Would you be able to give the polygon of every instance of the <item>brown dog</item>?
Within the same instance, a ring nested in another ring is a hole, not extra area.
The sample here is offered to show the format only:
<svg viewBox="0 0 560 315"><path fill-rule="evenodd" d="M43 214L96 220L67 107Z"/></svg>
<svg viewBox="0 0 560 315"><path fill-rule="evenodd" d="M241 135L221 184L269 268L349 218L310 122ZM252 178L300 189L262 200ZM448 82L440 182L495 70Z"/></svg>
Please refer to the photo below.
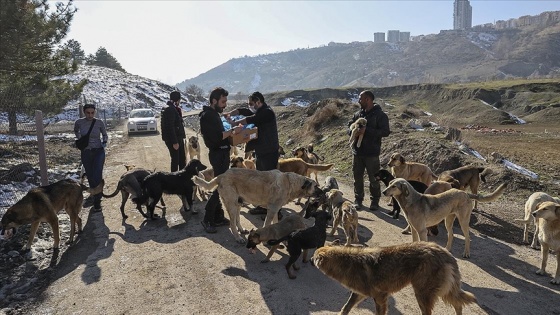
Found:
<svg viewBox="0 0 560 315"><path fill-rule="evenodd" d="M482 202L488 202L496 200L502 195L506 188L506 184L502 184L491 194L486 196L470 194L457 189L452 189L437 195L420 194L405 180L401 178L395 178L390 184L382 193L386 196L391 196L395 198L401 207L405 214L406 218L412 229L413 242L420 241L427 241L427 226L435 225L445 219L445 224L448 234L448 238L446 248L450 251L453 239L453 221L457 218L465 238L465 246L463 257L467 258L470 257L470 244L469 225L472 208L472 198Z"/></svg>
<svg viewBox="0 0 560 315"><path fill-rule="evenodd" d="M198 134L196 136L192 136L188 138L186 149L189 160L196 159L200 160L200 153L201 151L199 143Z"/></svg>
<svg viewBox="0 0 560 315"><path fill-rule="evenodd" d="M278 162L278 169L282 172L292 172L303 176L310 177L311 172L315 174L317 178L317 172L329 170L334 164L311 164L306 162L300 158L289 158L287 159L280 159ZM301 205L301 198L299 198L296 203Z"/></svg>
<svg viewBox="0 0 560 315"><path fill-rule="evenodd" d="M1 230L5 231L16 228L21 225L30 223L31 227L26 249L29 250L31 246L40 223L47 222L51 227L54 239L53 248L58 248L60 240L59 223L57 213L64 208L69 216L71 225L69 243L73 243L76 230L76 225L78 234L82 231L82 221L78 214L82 208L83 198L82 192L86 191L93 195L101 192L104 184L103 179L99 186L92 189L80 184L72 179L65 179L46 186L42 186L32 189L20 200L8 209L1 220Z"/></svg>
<svg viewBox="0 0 560 315"><path fill-rule="evenodd" d="M284 173L277 170L267 171L261 171L238 168L231 168L224 173L216 177L209 182L197 176L192 177L194 183L207 190L218 189L222 206L228 212L230 220L230 229L236 241L240 243L245 243L245 240L239 234L248 232L241 226L240 219L240 198L245 202L257 206L261 206L267 209L267 214L264 225L267 226L278 221L278 213L281 207L296 198L316 196L320 196L322 192L317 183L311 179L291 172Z"/></svg>
<svg viewBox="0 0 560 315"><path fill-rule="evenodd" d="M560 284L560 203L547 201L538 205L538 208L533 213L539 227L538 238L541 245L541 255L542 259L541 263L541 267L536 273L539 275L546 275L546 268L549 250L550 249L556 252L557 267L554 278L550 282L553 284Z"/></svg>
<svg viewBox="0 0 560 315"><path fill-rule="evenodd" d="M242 168L251 169L255 170L256 168L255 162L251 159L246 159L240 156L231 156L230 163L230 167L233 168Z"/></svg>
<svg viewBox="0 0 560 315"><path fill-rule="evenodd" d="M395 178L403 178L407 180L414 180L419 181L429 186L433 180L437 180L437 178L428 166L424 164L413 162L407 162L403 156L399 153L395 153L391 155L390 160L388 164L391 168L391 172Z"/></svg>
<svg viewBox="0 0 560 315"><path fill-rule="evenodd" d="M328 203L333 210L333 222L332 229L329 235L332 236L337 229L338 226L341 222L346 236L346 241L345 246L348 246L354 243L359 243L357 229L358 231L358 215L355 204L349 200L344 198L342 191L335 189L331 189L326 195Z"/></svg>
<svg viewBox="0 0 560 315"><path fill-rule="evenodd" d="M296 215L290 215L285 217L280 221L271 225L251 230L248 235L246 247L253 251L256 247L256 246L262 242L266 242L270 240L276 240L284 237L297 230L304 229L307 227L304 222L303 217L303 213ZM261 260L261 263L269 262L271 257L280 244L272 245L265 259Z"/></svg>
<svg viewBox="0 0 560 315"><path fill-rule="evenodd" d="M446 303L453 306L456 314L461 314L464 305L477 302L474 295L461 289L461 276L456 259L445 249L435 243L417 242L393 246L369 248L330 246L317 249L314 254L312 260L317 267L326 275L340 283L352 292L347 302L341 310L339 314L348 314L353 307L369 297L374 299L377 315L385 315L387 311L387 300L392 293L399 291L411 283L422 314L430 315L438 296Z"/></svg>
<svg viewBox="0 0 560 315"><path fill-rule="evenodd" d="M300 158L301 159L307 163L312 164L318 164L319 162L319 158L316 154L312 153L309 153L307 149L304 147L299 147L294 150L293 149L293 154L296 158ZM308 175L304 175L309 176L312 172L315 176L315 180L318 181L317 175L318 171L316 170L311 170Z"/></svg>
<svg viewBox="0 0 560 315"><path fill-rule="evenodd" d="M478 167L473 165L469 165L467 166L459 167L459 168L442 172L438 177L438 181L443 181L451 183L453 187L461 190L465 190L468 186L473 194L478 194L478 189L481 181L486 182L485 177L493 173L491 169L482 167ZM478 204L475 199L473 209L477 209Z"/></svg>
<svg viewBox="0 0 560 315"><path fill-rule="evenodd" d="M367 123L366 119L362 117L362 118L357 119L355 122L350 125L351 134L350 136L349 143L350 143L352 147L354 143L356 143L356 147L360 148L362 141L363 137L363 133L359 136L357 136L357 133L361 128L366 127Z"/></svg>

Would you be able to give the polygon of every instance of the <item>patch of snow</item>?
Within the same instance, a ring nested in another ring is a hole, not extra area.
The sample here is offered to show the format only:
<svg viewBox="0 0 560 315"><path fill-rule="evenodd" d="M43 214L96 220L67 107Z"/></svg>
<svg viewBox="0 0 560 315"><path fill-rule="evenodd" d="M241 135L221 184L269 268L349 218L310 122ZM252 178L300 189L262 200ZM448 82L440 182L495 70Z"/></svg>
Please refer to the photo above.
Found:
<svg viewBox="0 0 560 315"><path fill-rule="evenodd" d="M305 107L309 106L310 102L306 100L299 100L295 98L284 98L286 99L282 100L281 104L285 106L294 105L301 107Z"/></svg>
<svg viewBox="0 0 560 315"><path fill-rule="evenodd" d="M507 168L529 177L535 180L539 178L539 175L510 161L504 159L501 163Z"/></svg>
<svg viewBox="0 0 560 315"><path fill-rule="evenodd" d="M510 113L507 113L511 119L512 120L517 124L525 124L526 122L526 121ZM479 99L483 104L491 107L496 110L501 110L499 109L480 99Z"/></svg>

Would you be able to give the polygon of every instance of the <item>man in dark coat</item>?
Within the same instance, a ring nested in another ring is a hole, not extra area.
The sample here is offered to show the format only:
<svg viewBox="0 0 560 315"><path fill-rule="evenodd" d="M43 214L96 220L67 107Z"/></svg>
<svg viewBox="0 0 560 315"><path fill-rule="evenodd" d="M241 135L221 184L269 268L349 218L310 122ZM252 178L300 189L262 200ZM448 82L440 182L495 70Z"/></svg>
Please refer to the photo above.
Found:
<svg viewBox="0 0 560 315"><path fill-rule="evenodd" d="M171 159L171 172L182 170L186 165L185 143L184 140L186 137L180 104L180 100L181 96L179 91L174 91L170 93L170 99L167 103L168 106L162 110L161 121L161 132L162 138L166 145L169 151Z"/></svg>

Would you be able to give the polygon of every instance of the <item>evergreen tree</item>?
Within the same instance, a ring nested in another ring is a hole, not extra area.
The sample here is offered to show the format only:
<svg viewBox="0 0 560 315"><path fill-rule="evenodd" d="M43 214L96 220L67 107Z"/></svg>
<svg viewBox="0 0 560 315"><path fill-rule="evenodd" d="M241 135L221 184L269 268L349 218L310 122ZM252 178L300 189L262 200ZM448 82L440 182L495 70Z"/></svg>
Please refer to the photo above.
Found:
<svg viewBox="0 0 560 315"><path fill-rule="evenodd" d="M56 3L56 9L50 9L50 3L46 0L0 0L0 107L8 113L9 131L12 135L17 133L17 123L16 118L18 113L33 114L36 109L40 109L47 113L57 113L71 99L77 98L86 82L82 81L78 85L73 85L59 77L75 71L77 65L71 62L71 56L67 49L57 49L69 29L71 21L76 10L73 5L71 0L66 3Z"/></svg>
<svg viewBox="0 0 560 315"><path fill-rule="evenodd" d="M94 65L113 69L121 71L126 72L122 67L115 57L114 57L109 53L107 51L104 47L99 47L95 55L91 54L87 57L86 62L87 65Z"/></svg>
<svg viewBox="0 0 560 315"><path fill-rule="evenodd" d="M63 48L68 50L71 56L72 60L78 64L83 64L85 61L85 52L82 50L81 45L79 42L73 39L69 39L63 47Z"/></svg>

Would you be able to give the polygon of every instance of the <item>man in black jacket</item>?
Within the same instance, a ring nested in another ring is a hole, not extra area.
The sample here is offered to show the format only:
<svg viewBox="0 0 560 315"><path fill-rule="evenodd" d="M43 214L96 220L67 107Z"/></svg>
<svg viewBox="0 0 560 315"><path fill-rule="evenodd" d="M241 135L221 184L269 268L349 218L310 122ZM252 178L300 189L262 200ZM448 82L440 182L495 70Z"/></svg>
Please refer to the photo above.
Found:
<svg viewBox="0 0 560 315"><path fill-rule="evenodd" d="M279 154L279 143L276 117L274 112L271 107L266 104L264 96L258 91L251 94L248 99L249 105L252 109L246 108L240 108L223 114L233 126L250 124L254 124L258 129L258 138L250 141L255 151L256 165L256 170L265 171L277 169ZM252 214L266 214L268 210L259 206L249 211ZM230 116L241 115L246 117L236 121L231 121Z"/></svg>
<svg viewBox="0 0 560 315"><path fill-rule="evenodd" d="M162 138L166 145L169 151L171 159L171 172L182 170L186 165L185 143L184 140L186 137L181 109L179 106L181 96L179 91L174 91L170 93L170 101L166 102L168 106L162 110L161 121L161 132Z"/></svg>
<svg viewBox="0 0 560 315"><path fill-rule="evenodd" d="M227 105L227 101L228 91L220 87L216 87L211 93L209 97L209 106L203 106L203 111L199 114L201 133L205 144L209 150L209 161L213 168L215 177L228 171L230 159L230 146L228 137L240 131L242 127L238 127L225 131L220 115ZM205 207L205 216L201 223L207 233L217 233L216 226L228 225L229 221L224 216L224 212L220 202L218 190L214 190Z"/></svg>
<svg viewBox="0 0 560 315"><path fill-rule="evenodd" d="M382 138L389 136L390 132L388 116L384 113L379 105L373 102L375 98L373 92L367 90L360 93L359 98L359 102L361 110L355 113L352 119L348 124L349 126L361 117L367 119L367 125L359 129L355 137L364 136L360 147L356 146L357 141L354 141L352 146L353 160L352 168L354 181L354 185L355 203L362 207L364 196L364 170L368 172L370 196L371 203L368 209L373 210L379 210L379 201L381 194L379 182L375 178L374 174L380 170L380 162L379 157L381 149Z"/></svg>

